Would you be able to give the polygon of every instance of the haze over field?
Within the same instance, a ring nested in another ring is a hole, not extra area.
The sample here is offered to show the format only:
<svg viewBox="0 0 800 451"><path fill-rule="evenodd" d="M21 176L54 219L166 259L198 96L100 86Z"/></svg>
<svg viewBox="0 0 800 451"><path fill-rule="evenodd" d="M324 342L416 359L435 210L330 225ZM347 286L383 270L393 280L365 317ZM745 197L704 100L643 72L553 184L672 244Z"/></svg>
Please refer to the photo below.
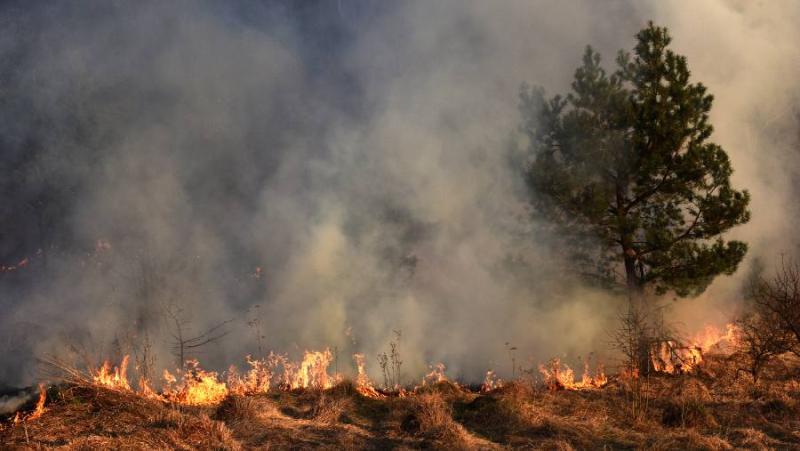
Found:
<svg viewBox="0 0 800 451"><path fill-rule="evenodd" d="M164 306L180 307L196 334L228 319L227 335L198 353L205 367L222 369L262 347L295 355L305 349L336 348L346 363L355 351L374 359L400 331L405 373L416 376L434 362L445 362L449 375L479 381L488 367L510 373L506 342L517 347L516 356L526 367L553 356L577 357L594 351L613 360L607 341L622 302L578 283L573 264L544 246L549 240L531 216L520 170L529 157L519 126L518 95L522 82L543 86L550 95L566 91L587 43L599 50L610 70L618 49L631 50L634 34L650 20L671 30L674 50L687 56L694 80L704 83L715 97L712 140L723 146L733 162L733 185L751 191L752 220L729 235L749 242L751 252L734 277L720 277L701 298L670 301L671 318L689 331L709 323L725 324L736 312L742 279L758 257L768 266L797 250L800 155L798 137L799 2L704 1L700 2L484 1L382 2L342 0L325 2L89 2L30 6L27 1L5 2L0 10L0 119L0 190L0 264L8 266L0 276L0 385L27 384L37 379L35 356L87 352L97 359L113 355L146 333L153 342L158 367L174 366Z"/></svg>

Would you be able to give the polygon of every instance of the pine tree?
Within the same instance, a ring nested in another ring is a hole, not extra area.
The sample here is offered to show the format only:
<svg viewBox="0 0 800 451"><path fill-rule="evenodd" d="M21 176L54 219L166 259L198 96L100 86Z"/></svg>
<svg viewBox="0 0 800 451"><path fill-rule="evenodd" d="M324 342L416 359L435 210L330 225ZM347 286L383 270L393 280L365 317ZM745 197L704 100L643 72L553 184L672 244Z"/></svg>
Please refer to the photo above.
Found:
<svg viewBox="0 0 800 451"><path fill-rule="evenodd" d="M668 49L671 40L667 29L650 24L638 33L633 56L621 51L617 59L618 69L610 75L601 67L600 55L588 46L568 95L546 99L542 89L523 86L521 96L522 127L529 137L533 161L525 171L535 213L553 224L586 274L599 281L626 287L631 298L641 298L648 286L657 294L672 292L681 297L701 294L718 274L733 274L748 249L745 242L723 240L722 233L749 220L749 193L731 188L732 166L724 149L708 140L713 132L708 116L713 99L701 83L691 83L686 58Z"/></svg>

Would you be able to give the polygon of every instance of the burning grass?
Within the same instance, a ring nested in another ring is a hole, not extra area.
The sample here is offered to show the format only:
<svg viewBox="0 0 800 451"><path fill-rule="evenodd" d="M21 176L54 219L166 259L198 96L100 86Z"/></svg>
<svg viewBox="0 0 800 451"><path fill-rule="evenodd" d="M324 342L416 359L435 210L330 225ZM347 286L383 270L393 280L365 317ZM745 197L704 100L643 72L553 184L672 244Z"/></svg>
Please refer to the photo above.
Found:
<svg viewBox="0 0 800 451"><path fill-rule="evenodd" d="M418 387L388 391L376 388L366 375L363 356L355 357L357 375L354 381L326 374L326 353L306 353L309 365L295 364L274 355L258 361L249 358L250 370L222 375L204 371L193 362L156 392L145 383L136 388L126 380L125 361L85 373L61 365L65 382L41 390L21 411L2 422L0 441L5 447L21 449L285 449L294 448L379 449L393 448L488 449L511 447L547 449L639 448L669 449L800 448L800 384L797 361L786 358L771 364L757 386L741 374L735 355L705 355L690 373L661 373L644 377L620 375L607 376L599 370L588 371L579 379L560 362L552 361L542 371L543 381L523 380L500 381L492 376L480 387L468 388L448 379L443 366L435 366Z"/></svg>

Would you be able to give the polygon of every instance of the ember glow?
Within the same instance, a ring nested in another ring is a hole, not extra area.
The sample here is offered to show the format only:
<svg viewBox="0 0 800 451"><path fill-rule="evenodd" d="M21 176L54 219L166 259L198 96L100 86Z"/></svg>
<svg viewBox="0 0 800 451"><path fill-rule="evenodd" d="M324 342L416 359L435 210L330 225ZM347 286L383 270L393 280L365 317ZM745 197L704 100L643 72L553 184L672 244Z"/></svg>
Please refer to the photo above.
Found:
<svg viewBox="0 0 800 451"><path fill-rule="evenodd" d="M489 392L503 386L503 381L499 378L497 376L495 372L491 370L488 370L485 377L484 381L481 386L481 392Z"/></svg>

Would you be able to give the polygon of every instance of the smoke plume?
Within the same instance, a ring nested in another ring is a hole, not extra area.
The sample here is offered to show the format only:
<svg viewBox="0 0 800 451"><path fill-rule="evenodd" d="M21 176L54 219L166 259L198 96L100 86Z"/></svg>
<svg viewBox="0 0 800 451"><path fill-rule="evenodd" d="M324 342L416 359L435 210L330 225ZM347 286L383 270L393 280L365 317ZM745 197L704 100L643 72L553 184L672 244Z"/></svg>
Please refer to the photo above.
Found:
<svg viewBox="0 0 800 451"><path fill-rule="evenodd" d="M614 297L579 286L568 261L548 252L528 210L519 171L526 146L518 131L517 93L522 82L541 85L551 94L567 90L585 44L599 49L610 69L617 50L632 48L634 34L650 20L671 29L674 50L687 56L693 75L715 95L713 139L727 149L735 168L734 185L752 192L752 221L732 233L750 243L751 253L736 277L719 279L703 297L671 303L674 319L687 327L730 319L739 300L740 277L755 256L771 264L781 253L797 250L791 233L798 226L797 73L800 9L795 3L730 1L678 2L509 1L376 2L345 0L337 2L86 2L32 6L25 1L3 5L0 50L0 144L4 174L0 263L18 266L1 274L0 382L13 385L37 378L35 357L50 353L88 360L141 351L145 340L151 343L158 367L174 367L169 309L196 335L225 321L226 335L193 353L207 367L222 369L266 348L295 355L304 349L336 348L340 369L349 367L352 352L365 352L373 377L379 372L373 359L399 332L404 374L416 378L430 363L445 362L450 375L476 381L488 368L511 374L509 347L524 368L555 355L573 358L593 352L610 356L608 341L620 304Z"/></svg>

